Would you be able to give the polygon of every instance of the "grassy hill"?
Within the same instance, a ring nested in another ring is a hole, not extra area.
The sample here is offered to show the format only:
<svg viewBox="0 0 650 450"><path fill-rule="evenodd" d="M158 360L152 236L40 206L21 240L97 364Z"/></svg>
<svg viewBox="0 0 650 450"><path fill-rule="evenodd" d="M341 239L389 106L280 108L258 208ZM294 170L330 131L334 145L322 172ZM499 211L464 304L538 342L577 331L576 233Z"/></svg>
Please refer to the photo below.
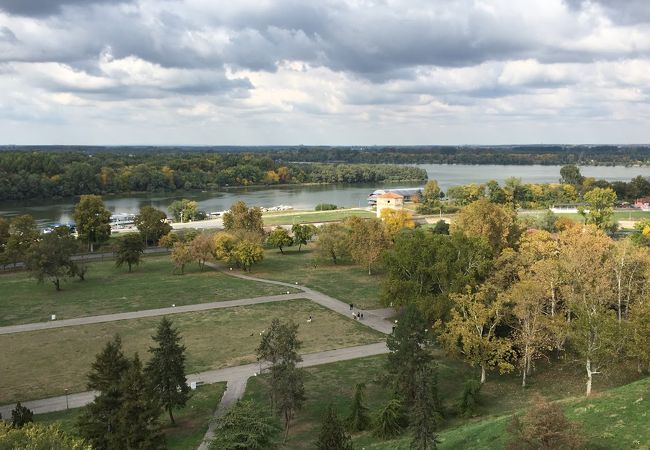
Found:
<svg viewBox="0 0 650 450"><path fill-rule="evenodd" d="M582 426L583 433L587 437L589 449L650 449L650 377L642 380L604 392L591 398L574 398L561 401L568 418L577 422ZM440 433L441 444L437 447L442 450L461 449L481 450L504 449L508 438L505 428L510 416L503 416L468 424ZM409 449L410 438L404 437L396 440L373 444L366 446L366 450L392 450Z"/></svg>

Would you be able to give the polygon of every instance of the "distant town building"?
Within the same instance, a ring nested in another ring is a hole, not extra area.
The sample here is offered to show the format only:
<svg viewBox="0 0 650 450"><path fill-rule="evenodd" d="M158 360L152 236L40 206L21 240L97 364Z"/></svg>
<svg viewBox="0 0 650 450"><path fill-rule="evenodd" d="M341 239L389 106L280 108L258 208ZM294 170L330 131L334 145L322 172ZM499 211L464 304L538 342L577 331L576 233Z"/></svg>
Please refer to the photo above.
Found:
<svg viewBox="0 0 650 450"><path fill-rule="evenodd" d="M635 207L639 208L644 211L650 211L650 197L644 197L637 199L634 204Z"/></svg>
<svg viewBox="0 0 650 450"><path fill-rule="evenodd" d="M381 212L383 209L387 209L402 210L404 203L404 196L400 194L393 192L387 192L377 196L376 199L377 213L377 217L380 217Z"/></svg>
<svg viewBox="0 0 650 450"><path fill-rule="evenodd" d="M382 189L376 190L371 194L367 198L369 206L375 206L377 202L377 198L381 195L390 192L403 196L403 200L406 202L412 201L414 196L421 196L422 192L422 188L398 188L386 190Z"/></svg>

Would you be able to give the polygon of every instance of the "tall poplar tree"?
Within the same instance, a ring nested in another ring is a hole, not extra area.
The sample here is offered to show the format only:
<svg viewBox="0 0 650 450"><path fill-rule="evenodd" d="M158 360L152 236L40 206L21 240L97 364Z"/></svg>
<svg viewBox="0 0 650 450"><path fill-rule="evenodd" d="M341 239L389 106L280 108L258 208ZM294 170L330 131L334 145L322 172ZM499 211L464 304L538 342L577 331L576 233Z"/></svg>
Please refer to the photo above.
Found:
<svg viewBox="0 0 650 450"><path fill-rule="evenodd" d="M183 407L186 403L190 396L190 392L185 373L186 348L182 343L178 330L174 328L171 320L163 317L158 326L156 334L152 338L158 346L148 348L152 356L145 369L150 385L161 404L168 413L172 423L176 423L173 416L173 409Z"/></svg>

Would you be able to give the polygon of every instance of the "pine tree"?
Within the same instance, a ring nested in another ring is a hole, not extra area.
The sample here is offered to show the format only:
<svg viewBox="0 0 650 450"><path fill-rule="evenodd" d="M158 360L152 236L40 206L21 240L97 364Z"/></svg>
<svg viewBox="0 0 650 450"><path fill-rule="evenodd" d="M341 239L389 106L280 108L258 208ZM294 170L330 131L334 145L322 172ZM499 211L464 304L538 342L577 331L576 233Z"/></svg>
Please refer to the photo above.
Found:
<svg viewBox="0 0 650 450"><path fill-rule="evenodd" d="M351 431L364 431L368 426L370 422L370 419L368 415L368 408L364 404L365 397L364 393L365 387L365 383L358 383L356 386L350 414L346 420L348 427Z"/></svg>
<svg viewBox="0 0 650 450"><path fill-rule="evenodd" d="M124 375L121 385L122 395L122 400L118 416L118 433L126 449L153 450L165 448L165 441L160 429L159 419L161 412L160 405L147 384L140 360L137 353L131 362L127 371Z"/></svg>
<svg viewBox="0 0 650 450"><path fill-rule="evenodd" d="M16 428L20 428L28 423L33 422L33 412L29 409L18 402L14 408L11 413L11 423L12 427Z"/></svg>
<svg viewBox="0 0 650 450"><path fill-rule="evenodd" d="M172 409L184 406L189 398L190 391L185 374L185 347L181 342L181 338L177 329L173 328L171 320L163 317L158 326L156 334L151 338L157 343L157 347L150 347L149 352L153 355L145 370L151 386L163 408L168 412L171 422L175 424Z"/></svg>
<svg viewBox="0 0 650 450"><path fill-rule="evenodd" d="M316 446L318 450L351 450L353 449L350 436L345 431L344 427L333 408L331 404L324 419L322 427Z"/></svg>
<svg viewBox="0 0 650 450"><path fill-rule="evenodd" d="M278 420L268 410L257 405L250 401L239 401L223 416L217 420L217 432L209 447L212 450L272 450L277 448L277 437L281 430Z"/></svg>
<svg viewBox="0 0 650 450"><path fill-rule="evenodd" d="M379 412L376 419L374 434L383 439L388 439L401 434L405 426L406 419L404 415L402 402L398 399L391 399Z"/></svg>
<svg viewBox="0 0 650 450"><path fill-rule="evenodd" d="M78 424L80 435L92 444L93 448L97 450L110 450L121 447L118 430L118 415L122 399L121 390L122 379L129 366L129 362L123 353L120 336L116 336L113 340L108 342L104 348L97 356L91 367L91 371L88 375L88 389L99 391L99 395L85 408L84 413L80 416Z"/></svg>
<svg viewBox="0 0 650 450"><path fill-rule="evenodd" d="M411 427L413 434L413 438L411 442L411 448L417 450L435 450L437 447L437 436L436 431L441 420L440 406L437 393L437 377L435 371L430 365L426 365L418 370L416 377L416 387L415 394L411 416Z"/></svg>
<svg viewBox="0 0 650 450"><path fill-rule="evenodd" d="M406 405L410 405L414 399L416 387L415 377L418 369L432 359L423 347L426 342L426 335L427 323L415 305L407 305L406 310L392 334L387 337L387 346L390 351L387 361L388 371L393 377L396 391L401 395Z"/></svg>

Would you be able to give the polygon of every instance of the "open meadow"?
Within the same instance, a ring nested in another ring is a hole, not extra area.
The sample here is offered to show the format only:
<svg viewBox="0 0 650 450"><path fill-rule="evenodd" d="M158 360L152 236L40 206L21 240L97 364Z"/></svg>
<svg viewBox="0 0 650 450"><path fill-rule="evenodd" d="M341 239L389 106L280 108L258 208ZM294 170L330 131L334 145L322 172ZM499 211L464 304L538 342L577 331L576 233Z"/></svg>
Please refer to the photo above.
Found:
<svg viewBox="0 0 650 450"><path fill-rule="evenodd" d="M366 344L382 341L383 335L359 323L307 300L286 301L175 315L170 317L180 332L187 350L187 372L191 373L254 362L256 348L260 340L260 332L266 329L274 318L296 321L299 325L299 337L304 343L301 352L308 353ZM148 358L147 350L152 343L151 339L160 318L148 318L12 334L0 335L0 361L11 361L10 365L3 365L0 389L0 405L21 400L35 399L64 394L65 389L74 392L86 390L86 376L95 357L107 341L117 334L121 336L126 355L138 352L145 362ZM310 315L314 318L312 323L305 322Z"/></svg>
<svg viewBox="0 0 650 450"><path fill-rule="evenodd" d="M349 217L356 216L364 218L377 217L375 212L362 209L343 209L339 210L319 211L303 211L289 212L267 213L263 215L264 226L301 224L308 223L316 223L334 221L339 221Z"/></svg>
<svg viewBox="0 0 650 450"><path fill-rule="evenodd" d="M62 284L62 291L57 292L51 283L39 284L25 272L8 273L0 275L0 326L47 321L53 313L59 320L80 317L157 308L229 300L287 293L287 288L230 277L206 266L202 273L196 264L186 266L184 275L174 275L174 267L168 256L143 257L141 264L129 274L125 267L116 268L113 261L94 262L89 264L86 280L70 279Z"/></svg>
<svg viewBox="0 0 650 450"><path fill-rule="evenodd" d="M382 274L378 273L371 275L362 267L345 262L338 264L334 264L330 261L315 261L313 248L315 243L311 243L299 252L296 246L284 249L284 255L277 249L267 250L263 261L252 268L253 276L292 283L296 282L324 293L347 303L354 303L358 308L367 310L382 308L379 298L381 290Z"/></svg>

